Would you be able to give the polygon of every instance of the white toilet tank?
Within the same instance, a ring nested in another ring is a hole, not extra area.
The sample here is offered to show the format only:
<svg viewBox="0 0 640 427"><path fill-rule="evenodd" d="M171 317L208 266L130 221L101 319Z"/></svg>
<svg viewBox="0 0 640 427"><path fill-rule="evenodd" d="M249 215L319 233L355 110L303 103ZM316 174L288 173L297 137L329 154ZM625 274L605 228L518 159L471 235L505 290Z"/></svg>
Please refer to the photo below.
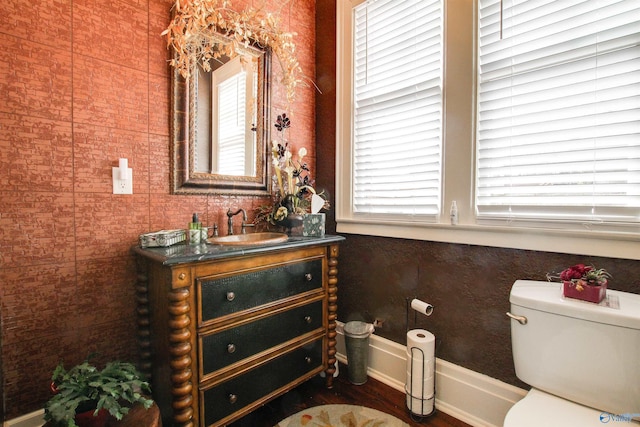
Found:
<svg viewBox="0 0 640 427"><path fill-rule="evenodd" d="M607 300L599 305L563 297L560 283L518 280L513 285L510 296L511 314L526 318L526 325L511 319L511 328L513 355L517 377L531 386L566 399L612 414L640 413L640 295L608 290Z"/></svg>

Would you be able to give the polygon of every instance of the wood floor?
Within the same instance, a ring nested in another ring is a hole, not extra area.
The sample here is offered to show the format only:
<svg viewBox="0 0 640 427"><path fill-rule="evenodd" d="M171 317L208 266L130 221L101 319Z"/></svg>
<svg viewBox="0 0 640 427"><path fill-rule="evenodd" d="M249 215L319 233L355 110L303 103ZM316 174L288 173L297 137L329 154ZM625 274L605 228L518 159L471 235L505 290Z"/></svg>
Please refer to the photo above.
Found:
<svg viewBox="0 0 640 427"><path fill-rule="evenodd" d="M316 377L236 422L229 427L271 427L286 417L306 408L319 405L340 403L361 405L376 409L395 416L411 426L454 427L469 427L469 425L437 410L432 416L418 420L412 418L405 405L405 394L390 387L370 377L364 385L356 386L349 383L347 376L347 366L340 364L340 375L335 379L333 389L329 390L324 387L324 379Z"/></svg>

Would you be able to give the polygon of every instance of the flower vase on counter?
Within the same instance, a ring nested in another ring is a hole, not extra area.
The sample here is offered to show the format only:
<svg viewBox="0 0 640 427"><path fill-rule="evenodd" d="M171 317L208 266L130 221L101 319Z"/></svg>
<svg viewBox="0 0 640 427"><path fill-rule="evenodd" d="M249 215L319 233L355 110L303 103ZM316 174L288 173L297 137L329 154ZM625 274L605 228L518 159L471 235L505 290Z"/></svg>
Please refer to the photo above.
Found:
<svg viewBox="0 0 640 427"><path fill-rule="evenodd" d="M329 205L323 193L317 193L313 186L314 182L310 176L310 170L305 160L308 151L302 146L295 157L292 153L290 147L284 136L291 124L290 120L284 112L277 117L275 125L281 139L272 141L272 162L274 171L273 182L274 193L272 197L272 204L263 206L258 209L256 215L257 222L265 222L267 226L271 225L284 228L288 235L319 236L324 236L324 214L317 214L320 209L328 209ZM316 215L307 219L308 215Z"/></svg>
<svg viewBox="0 0 640 427"><path fill-rule="evenodd" d="M287 194L281 201L274 215L274 219L275 225L285 228L288 235L292 235L292 229L299 227L303 221L303 215L296 213L298 201L296 200L297 196L292 194Z"/></svg>
<svg viewBox="0 0 640 427"><path fill-rule="evenodd" d="M286 233L290 236L296 234L296 233L292 230L301 226L303 222L303 215L291 214L279 221L277 221L277 225L282 227L286 229Z"/></svg>

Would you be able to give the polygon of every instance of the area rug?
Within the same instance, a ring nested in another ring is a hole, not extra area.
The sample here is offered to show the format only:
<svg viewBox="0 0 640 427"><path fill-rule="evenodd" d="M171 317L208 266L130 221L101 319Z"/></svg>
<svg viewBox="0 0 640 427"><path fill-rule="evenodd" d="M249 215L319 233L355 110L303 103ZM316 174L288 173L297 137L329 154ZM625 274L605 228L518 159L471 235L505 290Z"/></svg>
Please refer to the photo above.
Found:
<svg viewBox="0 0 640 427"><path fill-rule="evenodd" d="M356 405L332 404L334 405L322 405L306 409L295 414L279 422L275 427L380 427L409 427L408 424L391 415L385 413L374 409Z"/></svg>

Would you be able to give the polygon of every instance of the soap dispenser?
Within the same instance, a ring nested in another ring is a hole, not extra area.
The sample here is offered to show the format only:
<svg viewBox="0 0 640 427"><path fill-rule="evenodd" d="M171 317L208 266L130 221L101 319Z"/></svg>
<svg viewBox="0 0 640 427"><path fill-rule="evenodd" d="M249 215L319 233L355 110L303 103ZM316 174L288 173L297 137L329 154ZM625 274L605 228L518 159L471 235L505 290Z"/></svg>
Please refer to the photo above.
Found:
<svg viewBox="0 0 640 427"><path fill-rule="evenodd" d="M201 231L202 225L198 218L198 213L193 213L192 220L189 224L189 243L193 245L200 244L201 238Z"/></svg>

